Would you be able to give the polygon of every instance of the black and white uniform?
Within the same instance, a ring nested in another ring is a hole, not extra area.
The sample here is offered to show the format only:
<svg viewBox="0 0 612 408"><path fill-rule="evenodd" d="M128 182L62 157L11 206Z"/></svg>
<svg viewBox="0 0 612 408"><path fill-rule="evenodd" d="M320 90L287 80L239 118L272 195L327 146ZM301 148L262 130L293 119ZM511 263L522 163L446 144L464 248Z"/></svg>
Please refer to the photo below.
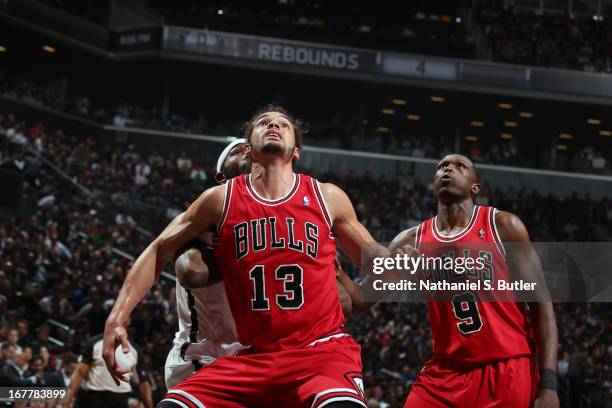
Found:
<svg viewBox="0 0 612 408"><path fill-rule="evenodd" d="M128 398L132 392L132 388L130 384L122 381L116 385L108 370L102 357L103 334L89 338L81 361L91 366L89 373L88 378L83 381L75 403L75 408L83 407L86 408L109 407L127 407ZM131 370L127 375L129 379L135 378L137 382L144 381L149 377L143 363L142 353L139 348L129 341L130 352L125 357Z"/></svg>
<svg viewBox="0 0 612 408"><path fill-rule="evenodd" d="M177 305L177 311L179 319L179 327L173 341L174 345L167 357L165 368L165 381L168 388L174 387L194 373L200 368L213 362L216 358L226 355L232 355L244 348L237 340L235 325L229 306L223 282L218 283L204 288L192 289L186 289L180 285L177 279L176 287Z"/></svg>

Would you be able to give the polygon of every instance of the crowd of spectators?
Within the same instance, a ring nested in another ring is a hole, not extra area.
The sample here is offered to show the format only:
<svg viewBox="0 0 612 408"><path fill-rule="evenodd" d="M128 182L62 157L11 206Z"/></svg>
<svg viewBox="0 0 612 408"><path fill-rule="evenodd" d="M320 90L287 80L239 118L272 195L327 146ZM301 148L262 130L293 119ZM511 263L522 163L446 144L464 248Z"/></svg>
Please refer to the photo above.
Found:
<svg viewBox="0 0 612 408"><path fill-rule="evenodd" d="M497 0L480 0L474 8L474 12L490 45L493 59L498 61L528 65L537 65L595 72L612 72L612 28L608 16L598 15L596 10L585 13L568 14L567 9L556 12L539 12L538 10L521 7L514 2L504 2Z"/></svg>
<svg viewBox="0 0 612 408"><path fill-rule="evenodd" d="M156 232L212 181L212 156L198 164L188 153L140 153L133 147L122 148L96 144L95 140L67 137L61 130L49 134L41 124L31 127L10 115L0 118L0 167L23 172L25 183L23 196L33 204L19 216L3 217L0 223L0 307L1 375L14 381L42 384L70 372L75 354L79 354L88 337L102 332L105 318L132 261L125 254L137 255L151 239L139 231L136 224L138 210L126 205L125 197L133 196L145 202L157 198L152 207L164 209L151 226ZM362 346L365 381L371 407L399 407L423 363L431 353L431 335L428 328L425 307L418 304L384 303L349 321L350 331ZM611 397L610 367L612 350L610 335L610 313L605 304L560 304L556 306L560 332L559 376L563 380L562 397L587 395L594 408ZM534 241L609 241L612 236L612 205L608 200L574 196L562 200L519 189L493 189L485 183L478 204L492 204L519 214L529 227ZM328 171L316 175L326 181L337 183L351 197L360 220L381 240L431 215L435 209L431 185L408 175L394 179ZM173 281L162 278L136 310L131 328L131 338L143 346L146 363L156 399L164 394L163 365L177 323ZM43 159L50 160L95 194L95 199L88 197L41 163ZM111 213L98 206L102 196L110 197ZM16 126L21 126L22 138L14 138Z"/></svg>

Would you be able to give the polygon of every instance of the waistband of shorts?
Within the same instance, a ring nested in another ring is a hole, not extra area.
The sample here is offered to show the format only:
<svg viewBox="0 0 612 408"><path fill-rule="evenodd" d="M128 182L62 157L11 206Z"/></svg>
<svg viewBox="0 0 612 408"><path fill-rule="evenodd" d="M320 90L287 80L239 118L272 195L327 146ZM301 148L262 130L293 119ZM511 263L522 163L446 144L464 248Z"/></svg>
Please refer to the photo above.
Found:
<svg viewBox="0 0 612 408"><path fill-rule="evenodd" d="M511 360L516 360L524 358L528 358L529 359L534 358L534 355L530 355L525 355L512 356L505 358L501 358L493 360L487 360L479 362L465 362L453 360L439 356L434 355L431 359L426 362L424 366L431 365L435 365L441 368L457 371L467 371L482 368L486 366L508 361Z"/></svg>

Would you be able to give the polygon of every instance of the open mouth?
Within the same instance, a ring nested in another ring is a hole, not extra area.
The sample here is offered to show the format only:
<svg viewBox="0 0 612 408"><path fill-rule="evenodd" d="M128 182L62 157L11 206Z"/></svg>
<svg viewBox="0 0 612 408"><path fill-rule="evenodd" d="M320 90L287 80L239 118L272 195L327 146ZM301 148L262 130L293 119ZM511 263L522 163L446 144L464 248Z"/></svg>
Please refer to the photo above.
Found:
<svg viewBox="0 0 612 408"><path fill-rule="evenodd" d="M279 132L272 130L270 130L265 132L265 137L274 139L281 140L281 136Z"/></svg>

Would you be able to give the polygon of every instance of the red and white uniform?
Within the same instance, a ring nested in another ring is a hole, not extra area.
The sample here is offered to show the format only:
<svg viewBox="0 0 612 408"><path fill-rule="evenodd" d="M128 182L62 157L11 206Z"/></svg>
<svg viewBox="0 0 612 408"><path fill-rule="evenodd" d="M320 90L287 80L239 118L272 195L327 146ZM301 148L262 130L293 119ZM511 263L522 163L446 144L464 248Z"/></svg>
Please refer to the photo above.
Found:
<svg viewBox="0 0 612 408"><path fill-rule="evenodd" d="M251 184L250 175L238 176L227 183L224 207L218 229L219 242L215 249L215 259L222 273L239 341L252 347L234 356L222 357L168 393L166 401L177 400L189 406L188 401L198 401L206 406L222 407L281 406L300 406L319 407L335 401L350 401L365 406L361 376L360 349L343 327L344 318L339 300L334 267L336 244L332 232L332 224L317 180L302 174L294 174L293 186L285 196L275 200L260 197Z"/></svg>
<svg viewBox="0 0 612 408"><path fill-rule="evenodd" d="M480 293L468 292L446 293L453 301L428 301L429 318L432 332L434 354L413 385L405 407L482 407L487 406L528 407L533 400L537 387L537 374L534 361L535 345L525 303L492 301L478 301ZM475 206L468 227L453 235L445 235L438 230L436 217L427 220L418 227L415 244L421 253L428 257L481 257L486 260L485 267L461 274L460 279L455 271L444 273L425 271L425 279L466 280L477 280L489 282L495 289L497 279L510 280L509 271L505 258L505 251L495 224L496 208L484 206Z"/></svg>

